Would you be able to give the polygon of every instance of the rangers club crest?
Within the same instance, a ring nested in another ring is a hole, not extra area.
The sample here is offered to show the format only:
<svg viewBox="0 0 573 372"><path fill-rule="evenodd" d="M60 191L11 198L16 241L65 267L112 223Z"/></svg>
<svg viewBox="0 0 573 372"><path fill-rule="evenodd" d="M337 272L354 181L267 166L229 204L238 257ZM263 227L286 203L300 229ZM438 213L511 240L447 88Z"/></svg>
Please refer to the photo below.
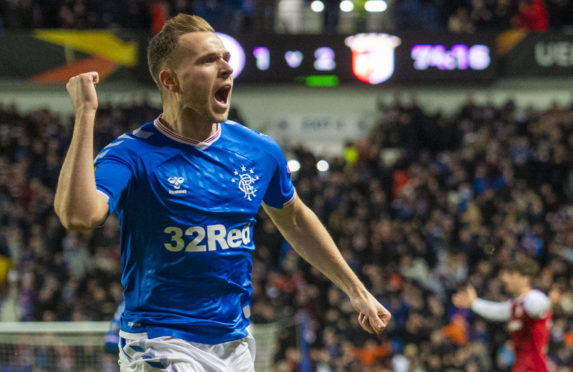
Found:
<svg viewBox="0 0 573 372"><path fill-rule="evenodd" d="M247 169L244 165L240 167L240 172L234 169L234 178L232 178L232 182L237 184L239 190L243 192L244 196L247 200L252 201L252 197L256 197L256 193L258 189L254 187L255 182L259 180L258 176L254 175L254 169Z"/></svg>

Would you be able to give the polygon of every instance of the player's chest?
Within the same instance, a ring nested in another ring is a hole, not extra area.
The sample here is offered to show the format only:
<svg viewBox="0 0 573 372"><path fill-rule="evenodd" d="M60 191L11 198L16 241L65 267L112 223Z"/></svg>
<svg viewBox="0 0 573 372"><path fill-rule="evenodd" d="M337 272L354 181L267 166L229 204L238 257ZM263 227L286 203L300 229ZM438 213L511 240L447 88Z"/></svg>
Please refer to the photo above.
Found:
<svg viewBox="0 0 573 372"><path fill-rule="evenodd" d="M251 208L258 209L269 180L264 162L251 159L247 157L231 153L220 152L214 154L190 156L185 154L180 154L164 161L147 170L152 190L157 197L164 201L178 204L185 203L198 207L203 205L207 207L236 205L240 208Z"/></svg>
<svg viewBox="0 0 573 372"><path fill-rule="evenodd" d="M508 331L513 332L521 332L528 328L531 322L531 318L528 316L522 301L520 301L513 304L512 307L510 319L508 323Z"/></svg>

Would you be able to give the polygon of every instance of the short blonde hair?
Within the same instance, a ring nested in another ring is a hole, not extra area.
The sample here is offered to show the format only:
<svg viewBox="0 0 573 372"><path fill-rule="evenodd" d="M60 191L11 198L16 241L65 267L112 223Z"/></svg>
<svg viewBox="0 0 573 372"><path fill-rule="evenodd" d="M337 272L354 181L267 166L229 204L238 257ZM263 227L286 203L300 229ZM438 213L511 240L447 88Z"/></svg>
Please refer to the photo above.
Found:
<svg viewBox="0 0 573 372"><path fill-rule="evenodd" d="M159 74L162 69L166 67L172 66L176 56L174 52L177 48L177 42L182 35L192 32L214 32L212 26L205 20L198 16L183 14L180 13L166 22L161 31L154 36L149 42L147 49L147 58L149 71L153 79L160 91L162 91L159 79Z"/></svg>

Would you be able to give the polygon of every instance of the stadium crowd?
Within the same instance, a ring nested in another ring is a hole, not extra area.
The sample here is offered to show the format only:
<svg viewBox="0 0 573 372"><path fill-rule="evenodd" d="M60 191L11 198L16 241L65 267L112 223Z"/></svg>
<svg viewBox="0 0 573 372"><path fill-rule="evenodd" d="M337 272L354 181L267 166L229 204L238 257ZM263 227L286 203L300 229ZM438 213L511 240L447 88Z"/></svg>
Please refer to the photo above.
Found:
<svg viewBox="0 0 573 372"><path fill-rule="evenodd" d="M273 32L276 24L281 22L281 12L296 12L302 17L304 7L309 7L311 0L241 0L229 1L197 0L193 1L177 0L159 0L155 1L139 0L122 1L106 0L0 0L0 27L7 30L43 28L81 29L100 28L130 28L150 30L161 26L161 20L181 12L197 14L208 20L217 31L234 33L258 31ZM513 28L523 28L534 31L558 30L573 25L573 0L567 0L409 0L405 1L387 0L391 26L377 27L391 32L413 31L446 31L470 33L488 31L501 31ZM324 32L336 31L340 22L339 0L324 0ZM364 7L365 1L355 1L355 19L358 30L364 27L366 14ZM286 33L291 28L284 28Z"/></svg>
<svg viewBox="0 0 573 372"><path fill-rule="evenodd" d="M300 146L284 149L301 162L301 169L293 175L298 193L328 227L346 259L393 314L391 325L380 338L361 331L348 299L292 252L265 214L261 214L255 232L256 249L253 276L253 322L264 323L296 319L296 326L283 325L276 344L276 371L485 371L506 370L514 358L506 331L450 304L450 295L470 281L482 297L494 300L508 299L496 275L502 263L523 254L535 258L543 268L535 286L550 294L555 304L549 355L555 371L564 372L573 368L573 201L573 106L553 106L544 110L516 106L511 100L501 106L474 103L471 97L455 114L428 114L413 100L396 99L392 105L380 104L380 119L369 137L347 145L343 155L329 160L329 172L318 172L314 153ZM45 109L24 113L12 105L0 104L0 280L5 294L10 286L17 288L17 317L23 321L110 320L121 299L118 222L112 215L103 227L86 234L64 231L53 211L52 202L59 169L71 137L72 119ZM128 105L101 104L96 121L96 151L125 131L156 117L159 111L146 102L134 102Z"/></svg>

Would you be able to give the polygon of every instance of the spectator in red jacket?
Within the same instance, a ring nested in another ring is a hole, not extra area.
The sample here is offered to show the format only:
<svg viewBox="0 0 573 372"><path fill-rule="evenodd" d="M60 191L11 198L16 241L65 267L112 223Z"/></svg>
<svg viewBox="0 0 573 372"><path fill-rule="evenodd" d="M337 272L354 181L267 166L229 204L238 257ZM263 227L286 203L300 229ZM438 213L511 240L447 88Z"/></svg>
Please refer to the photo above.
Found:
<svg viewBox="0 0 573 372"><path fill-rule="evenodd" d="M514 19L514 26L517 28L522 28L531 31L547 31L549 25L548 18L548 14L543 0L520 0L519 5L519 9Z"/></svg>

